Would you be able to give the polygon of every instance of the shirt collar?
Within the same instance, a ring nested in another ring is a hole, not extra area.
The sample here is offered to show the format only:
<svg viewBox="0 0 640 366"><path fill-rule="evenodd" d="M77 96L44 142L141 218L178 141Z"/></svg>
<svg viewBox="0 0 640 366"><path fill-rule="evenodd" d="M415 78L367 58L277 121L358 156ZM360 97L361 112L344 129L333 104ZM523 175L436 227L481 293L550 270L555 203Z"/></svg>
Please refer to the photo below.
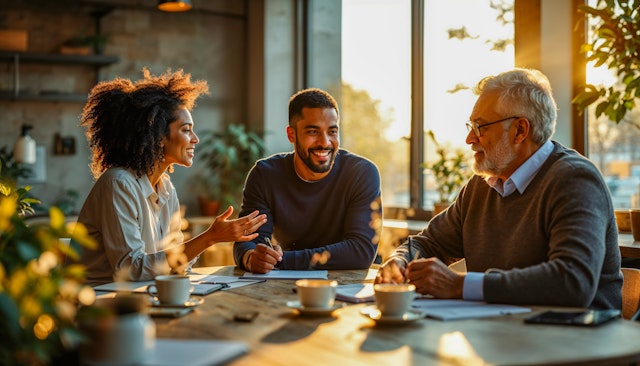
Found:
<svg viewBox="0 0 640 366"><path fill-rule="evenodd" d="M513 193L517 189L520 194L523 194L526 189L533 179L541 167L551 154L553 150L553 143L549 139L528 159L502 184L500 182L495 182L489 183L501 196L505 197Z"/></svg>
<svg viewBox="0 0 640 366"><path fill-rule="evenodd" d="M162 206L169 200L170 194L166 185L164 184L165 174L163 174L161 178L157 184L157 194L152 186L147 175L143 175L143 176L137 179L139 183L143 193L145 197L155 205Z"/></svg>

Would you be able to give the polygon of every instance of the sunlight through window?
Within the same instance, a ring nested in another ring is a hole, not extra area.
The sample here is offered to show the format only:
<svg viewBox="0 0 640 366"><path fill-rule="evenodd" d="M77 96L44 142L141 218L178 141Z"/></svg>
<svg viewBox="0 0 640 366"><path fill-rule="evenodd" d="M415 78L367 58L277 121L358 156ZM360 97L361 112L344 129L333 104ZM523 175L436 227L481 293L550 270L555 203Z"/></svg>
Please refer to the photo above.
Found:
<svg viewBox="0 0 640 366"><path fill-rule="evenodd" d="M425 131L432 130L439 142L468 150L464 140L467 133L465 125L476 99L471 88L483 77L513 68L514 64L513 35L513 0L467 0L425 1L424 5L424 86L424 121L411 121L411 81L413 77L411 67L411 0L342 0L342 7L342 146L375 162L379 168L382 176L383 202L385 206L408 207L410 202L409 191L409 166L416 166L435 158L433 143L425 140L425 153L421 161L410 161L409 140L412 123L421 124ZM424 200L422 209L431 209L438 196L430 172L425 170Z"/></svg>
<svg viewBox="0 0 640 366"><path fill-rule="evenodd" d="M618 125L603 115L598 118L595 117L595 108L598 103L594 103L588 109L588 156L598 167L604 176L612 196L614 208L623 209L640 206L640 108L636 108L628 113ZM593 63L588 63L587 68L587 83L599 86L609 86L622 85L623 81L618 79L613 72L607 68L606 64L599 67L594 67ZM588 36L593 37L592 28L595 20L588 16L589 31ZM589 0L588 5L597 6L597 0Z"/></svg>

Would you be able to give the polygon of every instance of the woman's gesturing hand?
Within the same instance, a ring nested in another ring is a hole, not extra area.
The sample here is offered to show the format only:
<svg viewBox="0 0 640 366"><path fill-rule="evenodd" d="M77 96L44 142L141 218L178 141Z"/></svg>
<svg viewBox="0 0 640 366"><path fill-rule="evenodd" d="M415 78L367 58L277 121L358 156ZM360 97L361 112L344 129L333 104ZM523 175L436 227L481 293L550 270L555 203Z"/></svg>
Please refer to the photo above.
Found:
<svg viewBox="0 0 640 366"><path fill-rule="evenodd" d="M207 230L210 231L215 242L224 242L247 241L253 240L258 236L257 229L267 221L265 214L259 214L257 210L245 216L236 219L228 220L233 212L233 207L229 206L227 210L216 217L214 221Z"/></svg>

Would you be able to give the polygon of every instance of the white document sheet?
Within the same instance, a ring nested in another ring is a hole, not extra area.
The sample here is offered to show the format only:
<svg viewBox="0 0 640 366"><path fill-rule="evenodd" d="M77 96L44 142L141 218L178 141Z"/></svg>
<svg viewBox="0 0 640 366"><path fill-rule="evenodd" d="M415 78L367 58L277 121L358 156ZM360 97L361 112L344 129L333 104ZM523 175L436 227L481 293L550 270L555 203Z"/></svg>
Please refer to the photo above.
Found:
<svg viewBox="0 0 640 366"><path fill-rule="evenodd" d="M235 341L164 339L156 339L154 348L147 359L141 363L141 365L158 366L180 366L184 365L195 366L221 365L248 352L248 348L246 344Z"/></svg>
<svg viewBox="0 0 640 366"><path fill-rule="evenodd" d="M190 280L194 288L193 295L205 295L218 290L227 290L261 282L264 280L253 280L245 279L233 276L201 275L189 275ZM94 291L117 292L135 292L146 293L148 285L153 285L155 281L146 281L138 282L124 281L122 282L114 282L101 285L94 287ZM221 289L220 284L225 284Z"/></svg>
<svg viewBox="0 0 640 366"><path fill-rule="evenodd" d="M499 316L531 312L530 308L520 306L500 304L491 304L479 301L452 300L440 299L415 299L411 307L425 312L425 316L442 320L454 320L475 318Z"/></svg>
<svg viewBox="0 0 640 366"><path fill-rule="evenodd" d="M328 279L328 270L281 270L275 269L265 274L256 274L249 272L245 272L242 278L245 279L254 279L267 280L276 279L280 280L285 279Z"/></svg>

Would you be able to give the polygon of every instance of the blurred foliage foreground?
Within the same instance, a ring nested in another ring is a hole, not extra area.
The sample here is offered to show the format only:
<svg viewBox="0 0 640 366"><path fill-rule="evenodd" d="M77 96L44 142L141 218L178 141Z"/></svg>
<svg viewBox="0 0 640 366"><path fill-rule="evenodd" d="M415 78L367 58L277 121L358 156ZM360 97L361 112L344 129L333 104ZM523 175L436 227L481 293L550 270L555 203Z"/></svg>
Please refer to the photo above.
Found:
<svg viewBox="0 0 640 366"><path fill-rule="evenodd" d="M70 238L79 245L91 248L95 247L95 242L88 236L85 228L78 224L66 224L62 211L54 206L49 211L50 220L49 225L28 226L24 218L33 213L32 204L37 204L38 200L27 196L30 186L17 188L14 182L0 180L0 340L0 365L39 365L50 364L72 350L83 338L77 326L76 317L79 306L92 304L96 298L92 288L83 285L85 272L83 266L76 264L65 265L65 258L78 259L78 251L58 238Z"/></svg>

